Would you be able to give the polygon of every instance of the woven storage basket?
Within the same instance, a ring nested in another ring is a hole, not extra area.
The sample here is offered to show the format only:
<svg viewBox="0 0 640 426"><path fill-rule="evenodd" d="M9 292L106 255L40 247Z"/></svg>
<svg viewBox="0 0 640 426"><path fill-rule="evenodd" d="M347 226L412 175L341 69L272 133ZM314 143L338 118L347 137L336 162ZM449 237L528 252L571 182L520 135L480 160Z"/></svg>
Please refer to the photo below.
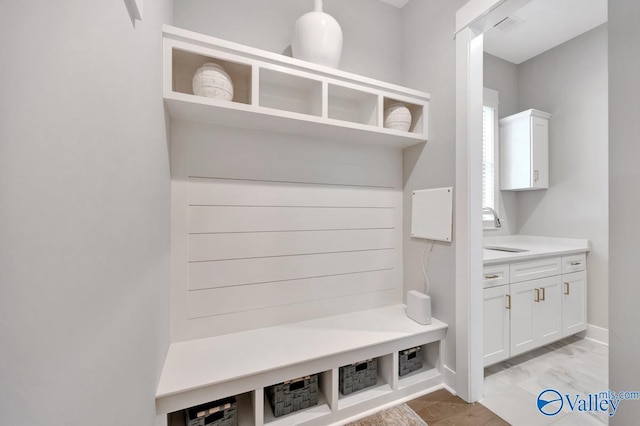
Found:
<svg viewBox="0 0 640 426"><path fill-rule="evenodd" d="M275 418L318 404L318 374L302 377L267 387L266 390L268 399L273 410Z"/></svg>
<svg viewBox="0 0 640 426"><path fill-rule="evenodd" d="M237 402L235 397L231 397L192 407L185 410L185 414L186 426L237 426Z"/></svg>
<svg viewBox="0 0 640 426"><path fill-rule="evenodd" d="M370 359L368 360L345 366L339 368L339 390L343 395L347 395L365 388L377 385L377 359Z"/></svg>
<svg viewBox="0 0 640 426"><path fill-rule="evenodd" d="M418 346L413 348L407 349L399 352L399 375L403 376L422 368L422 347Z"/></svg>

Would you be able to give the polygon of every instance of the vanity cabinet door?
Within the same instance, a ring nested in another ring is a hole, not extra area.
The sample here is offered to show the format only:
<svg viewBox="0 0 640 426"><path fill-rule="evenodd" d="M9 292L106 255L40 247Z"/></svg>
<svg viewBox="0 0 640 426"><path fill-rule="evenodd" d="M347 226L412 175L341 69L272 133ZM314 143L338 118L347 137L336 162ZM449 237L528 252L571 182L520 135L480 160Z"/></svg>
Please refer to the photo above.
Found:
<svg viewBox="0 0 640 426"><path fill-rule="evenodd" d="M562 311L561 278L559 275L539 280L540 298L540 302L536 304L536 330L539 345L545 345L554 341L559 340L562 336Z"/></svg>
<svg viewBox="0 0 640 426"><path fill-rule="evenodd" d="M522 282L510 285L510 290L512 303L511 316L511 357L559 339L562 334L562 319L561 276L555 276Z"/></svg>
<svg viewBox="0 0 640 426"><path fill-rule="evenodd" d="M483 290L484 297L483 308L483 341L484 367L491 365L509 358L510 354L510 349L509 345L510 341L510 304L509 285L488 288Z"/></svg>
<svg viewBox="0 0 640 426"><path fill-rule="evenodd" d="M564 337L586 330L587 326L587 280L586 271L581 271L562 275L562 337Z"/></svg>
<svg viewBox="0 0 640 426"><path fill-rule="evenodd" d="M535 316L536 306L539 302L539 289L538 280L532 280L510 285L511 303L511 322L510 345L510 353L512 357L532 349L538 346L535 330Z"/></svg>

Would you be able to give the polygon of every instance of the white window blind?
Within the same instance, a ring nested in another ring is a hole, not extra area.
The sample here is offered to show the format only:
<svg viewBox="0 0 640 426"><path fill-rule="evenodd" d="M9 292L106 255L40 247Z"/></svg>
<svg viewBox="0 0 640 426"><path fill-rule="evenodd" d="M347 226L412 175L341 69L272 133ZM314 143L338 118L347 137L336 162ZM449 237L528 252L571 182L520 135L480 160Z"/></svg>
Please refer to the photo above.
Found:
<svg viewBox="0 0 640 426"><path fill-rule="evenodd" d="M495 166L494 162L495 157L494 152L495 138L494 131L495 109L488 106L483 106L483 138L482 155L483 159L482 176L482 207L490 207L495 209Z"/></svg>

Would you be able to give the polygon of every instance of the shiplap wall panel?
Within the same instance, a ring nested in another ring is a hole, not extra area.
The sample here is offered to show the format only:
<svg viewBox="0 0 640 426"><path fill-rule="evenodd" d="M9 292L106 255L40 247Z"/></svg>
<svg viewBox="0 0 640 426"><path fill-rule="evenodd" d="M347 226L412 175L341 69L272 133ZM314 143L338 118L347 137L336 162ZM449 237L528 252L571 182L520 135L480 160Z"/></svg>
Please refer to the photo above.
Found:
<svg viewBox="0 0 640 426"><path fill-rule="evenodd" d="M259 257L353 251L377 249L387 249L395 247L396 229L380 229L368 230L311 231L291 232L228 233L206 234L189 234L189 261L193 262L215 260L241 259Z"/></svg>
<svg viewBox="0 0 640 426"><path fill-rule="evenodd" d="M201 262L189 263L189 290L234 286L285 280L289 280L363 272L390 269L395 268L395 256L394 249L335 253L259 258Z"/></svg>
<svg viewBox="0 0 640 426"><path fill-rule="evenodd" d="M234 206L241 205L264 206L302 206L311 207L315 206L332 207L395 207L396 198L393 190L386 188L358 187L354 186L309 184L297 184L282 182L264 182L222 179L200 178L190 178L189 183L189 205L204 206Z"/></svg>
<svg viewBox="0 0 640 426"><path fill-rule="evenodd" d="M189 206L189 233L251 232L323 230L340 229L388 229L394 227L394 210L390 208L346 208L282 207L201 206Z"/></svg>
<svg viewBox="0 0 640 426"><path fill-rule="evenodd" d="M191 339L372 308L402 302L402 155L399 150L286 135L174 121L172 125L172 184L173 199L181 205L172 207L172 263L172 341Z"/></svg>
<svg viewBox="0 0 640 426"><path fill-rule="evenodd" d="M216 316L209 316L185 320L188 324L183 333L179 336L178 340L184 340L200 338L204 336L218 335L300 321L362 310L373 309L395 303L400 303L398 288L393 289L353 295L342 296L329 299L317 300L287 305L279 305L266 308L232 313Z"/></svg>
<svg viewBox="0 0 640 426"><path fill-rule="evenodd" d="M393 270L385 270L328 277L320 277L289 281L283 281L253 285L230 287L189 292L188 308L189 318L195 318L255 310L284 305L301 303L393 289L394 285Z"/></svg>

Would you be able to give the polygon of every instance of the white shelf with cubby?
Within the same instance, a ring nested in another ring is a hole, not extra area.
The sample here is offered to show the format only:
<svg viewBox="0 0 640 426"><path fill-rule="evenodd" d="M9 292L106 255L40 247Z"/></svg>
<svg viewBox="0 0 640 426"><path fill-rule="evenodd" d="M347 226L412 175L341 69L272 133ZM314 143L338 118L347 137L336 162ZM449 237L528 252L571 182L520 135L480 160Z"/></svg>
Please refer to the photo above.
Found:
<svg viewBox="0 0 640 426"><path fill-rule="evenodd" d="M319 138L400 147L410 146L427 141L429 94L415 90L307 62L189 31L165 25L163 29L164 39L164 98L170 115L175 119L270 131L290 133ZM232 102L194 95L192 91L192 79L196 70L207 61L222 65L234 83L234 96ZM412 122L409 131L401 131L384 127L384 108L395 102L404 103L412 113Z"/></svg>
<svg viewBox="0 0 640 426"><path fill-rule="evenodd" d="M427 393L443 386L442 376L439 370L440 344L446 333L447 325L434 318L431 325L420 325L407 317L403 304L254 330L171 344L166 359L156 394L156 409L160 425L166 419L168 426L183 426L184 418L181 410L203 403L237 395L239 418L241 426L322 425L337 423L356 417L368 411ZM280 417L275 417L265 394L268 386L311 374L319 374L319 401L317 405ZM339 393L339 367L373 358L378 358L378 384L347 395ZM422 345L423 369L399 378L398 351Z"/></svg>

